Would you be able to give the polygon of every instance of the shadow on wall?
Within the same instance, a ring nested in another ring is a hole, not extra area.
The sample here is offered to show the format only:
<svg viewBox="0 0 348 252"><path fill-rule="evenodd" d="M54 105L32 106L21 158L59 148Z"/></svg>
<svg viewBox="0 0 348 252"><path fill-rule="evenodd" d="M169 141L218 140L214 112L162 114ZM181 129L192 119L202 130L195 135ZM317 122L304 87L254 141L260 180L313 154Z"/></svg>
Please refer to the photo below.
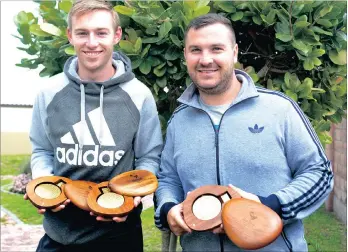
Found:
<svg viewBox="0 0 348 252"><path fill-rule="evenodd" d="M29 138L29 134L26 132L1 132L1 155L12 155L27 154L31 154L32 150Z"/></svg>

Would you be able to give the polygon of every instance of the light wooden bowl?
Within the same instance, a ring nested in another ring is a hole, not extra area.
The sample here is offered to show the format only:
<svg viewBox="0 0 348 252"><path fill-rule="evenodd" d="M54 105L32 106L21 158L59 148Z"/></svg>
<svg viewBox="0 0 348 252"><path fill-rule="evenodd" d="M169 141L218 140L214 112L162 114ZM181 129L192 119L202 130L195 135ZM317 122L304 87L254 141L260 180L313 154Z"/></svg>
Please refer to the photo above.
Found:
<svg viewBox="0 0 348 252"><path fill-rule="evenodd" d="M116 176L110 180L108 185L111 191L122 195L129 196L144 196L148 195L152 193L157 189L158 183L156 176L152 173L146 170L133 170L121 174Z"/></svg>
<svg viewBox="0 0 348 252"><path fill-rule="evenodd" d="M222 215L222 220L225 231L230 240L240 248L249 250L258 249L266 246L275 240L280 234L282 230L282 222L278 214L268 207L258 202L242 198L238 199L232 199L223 206Z"/></svg>
<svg viewBox="0 0 348 252"><path fill-rule="evenodd" d="M87 203L87 197L92 188L97 185L96 183L88 181L76 180L74 180L69 183L65 184L63 188L65 195L70 199L72 203L81 209L88 211L90 211L90 210Z"/></svg>
<svg viewBox="0 0 348 252"><path fill-rule="evenodd" d="M125 196L115 193L110 190L108 186L109 181L105 181L93 187L91 191L88 194L87 199L87 203L90 210L95 214L99 216L108 217L119 217L127 215L134 208L134 204L133 197Z"/></svg>
<svg viewBox="0 0 348 252"><path fill-rule="evenodd" d="M192 229L198 231L203 231L212 229L219 226L222 222L221 216L222 208L223 204L232 198L240 198L241 196L235 191L231 188L226 186L212 185L207 185L198 188L195 190L189 193L183 203L183 211L185 223Z"/></svg>
<svg viewBox="0 0 348 252"><path fill-rule="evenodd" d="M59 176L43 176L45 177L40 177L29 182L26 187L26 193L29 199L35 207L40 208L47 209L54 208L62 204L67 198L62 189L62 186L66 184L71 182L71 180L67 178Z"/></svg>

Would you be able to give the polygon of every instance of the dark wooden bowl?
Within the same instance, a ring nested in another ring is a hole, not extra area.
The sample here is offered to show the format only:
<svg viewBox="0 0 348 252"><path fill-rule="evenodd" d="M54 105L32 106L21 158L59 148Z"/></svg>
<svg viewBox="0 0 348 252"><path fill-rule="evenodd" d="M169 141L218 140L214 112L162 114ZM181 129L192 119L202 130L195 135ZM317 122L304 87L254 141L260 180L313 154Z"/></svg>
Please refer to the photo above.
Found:
<svg viewBox="0 0 348 252"><path fill-rule="evenodd" d="M71 180L67 178L59 176L43 176L45 177L40 177L29 182L26 187L26 193L29 199L35 207L40 208L47 209L54 208L62 204L67 198L62 189L62 186L66 184L71 182Z"/></svg>
<svg viewBox="0 0 348 252"><path fill-rule="evenodd" d="M130 197L117 194L111 191L108 186L108 181L100 183L95 186L93 186L87 197L87 202L88 206L93 213L99 216L108 217L121 217L126 215L134 209L134 204L133 197Z"/></svg>
<svg viewBox="0 0 348 252"><path fill-rule="evenodd" d="M238 199L232 199L223 206L222 215L222 220L225 232L232 242L242 249L252 250L261 248L273 242L280 234L282 230L282 222L279 216L270 208L260 203L247 199L242 198Z"/></svg>
<svg viewBox="0 0 348 252"><path fill-rule="evenodd" d="M76 180L74 180L64 185L63 189L65 194L70 200L72 203L81 209L88 211L90 211L90 210L87 203L87 197L92 188L97 185L96 183L88 181Z"/></svg>
<svg viewBox="0 0 348 252"><path fill-rule="evenodd" d="M226 186L211 185L207 185L198 188L195 190L189 193L183 203L183 209L184 219L187 225L192 229L198 231L203 231L212 229L219 226L222 222L221 216L222 206L223 204L232 198L240 198L241 196L235 191L231 188ZM206 211L211 210L213 204L220 208L213 210L213 218L204 219L199 215L200 207L198 201L203 199L202 196L208 196L211 201L208 207L201 206L202 211ZM195 206L193 205L198 204Z"/></svg>
<svg viewBox="0 0 348 252"><path fill-rule="evenodd" d="M119 194L127 196L144 196L148 195L152 193L157 189L158 183L156 176L152 173L146 170L133 170L121 174L116 176L109 181L109 185L110 190Z"/></svg>

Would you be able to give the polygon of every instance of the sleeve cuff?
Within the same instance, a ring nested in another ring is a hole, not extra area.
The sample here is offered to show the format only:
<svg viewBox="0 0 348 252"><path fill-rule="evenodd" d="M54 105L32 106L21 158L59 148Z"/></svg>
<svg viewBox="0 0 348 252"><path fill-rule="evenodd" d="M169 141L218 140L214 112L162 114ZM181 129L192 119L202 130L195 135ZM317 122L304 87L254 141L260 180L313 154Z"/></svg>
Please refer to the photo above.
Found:
<svg viewBox="0 0 348 252"><path fill-rule="evenodd" d="M163 204L160 210L160 221L163 227L168 228L169 228L168 222L167 221L167 217L168 213L172 207L174 207L176 204L173 202L168 202L164 204Z"/></svg>
<svg viewBox="0 0 348 252"><path fill-rule="evenodd" d="M282 214L280 202L278 198L275 194L272 194L267 197L258 196L262 204L266 205L274 211L281 217L281 213Z"/></svg>

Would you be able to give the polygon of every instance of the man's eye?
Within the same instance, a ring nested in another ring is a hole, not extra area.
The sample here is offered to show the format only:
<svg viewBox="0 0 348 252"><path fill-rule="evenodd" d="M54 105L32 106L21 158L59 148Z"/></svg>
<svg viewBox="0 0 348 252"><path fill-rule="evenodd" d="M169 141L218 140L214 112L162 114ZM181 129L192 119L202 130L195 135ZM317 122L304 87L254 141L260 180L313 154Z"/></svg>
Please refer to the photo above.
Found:
<svg viewBox="0 0 348 252"><path fill-rule="evenodd" d="M199 52L201 50L197 48L193 48L192 50L191 48L191 52Z"/></svg>
<svg viewBox="0 0 348 252"><path fill-rule="evenodd" d="M215 47L214 46L213 51L222 51L223 49L219 47Z"/></svg>
<svg viewBox="0 0 348 252"><path fill-rule="evenodd" d="M83 36L88 34L85 32L78 32L77 35L79 36Z"/></svg>
<svg viewBox="0 0 348 252"><path fill-rule="evenodd" d="M101 36L106 36L108 34L105 32L98 32L98 35Z"/></svg>

